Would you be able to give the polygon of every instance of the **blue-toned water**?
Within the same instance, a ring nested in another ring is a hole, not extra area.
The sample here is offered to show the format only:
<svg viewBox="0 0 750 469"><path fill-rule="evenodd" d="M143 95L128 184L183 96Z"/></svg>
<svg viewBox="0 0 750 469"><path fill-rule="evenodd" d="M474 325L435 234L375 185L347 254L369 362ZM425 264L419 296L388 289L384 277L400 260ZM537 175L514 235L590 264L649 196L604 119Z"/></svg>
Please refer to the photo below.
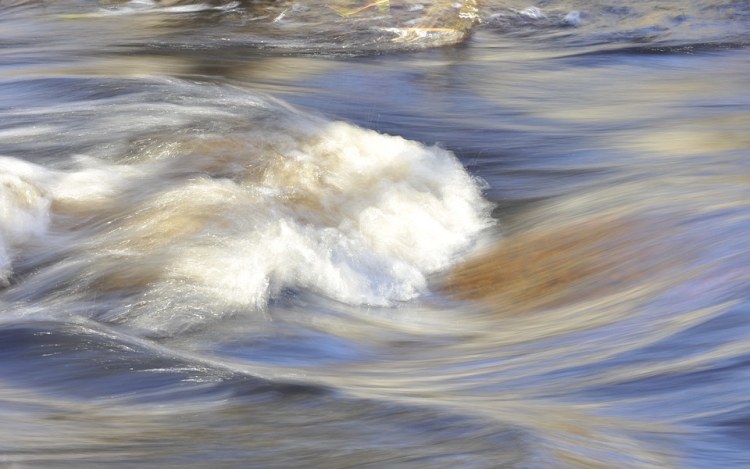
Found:
<svg viewBox="0 0 750 469"><path fill-rule="evenodd" d="M0 468L21 468L637 468L750 468L750 46L750 3L723 1L410 1L150 1L0 1Z"/></svg>

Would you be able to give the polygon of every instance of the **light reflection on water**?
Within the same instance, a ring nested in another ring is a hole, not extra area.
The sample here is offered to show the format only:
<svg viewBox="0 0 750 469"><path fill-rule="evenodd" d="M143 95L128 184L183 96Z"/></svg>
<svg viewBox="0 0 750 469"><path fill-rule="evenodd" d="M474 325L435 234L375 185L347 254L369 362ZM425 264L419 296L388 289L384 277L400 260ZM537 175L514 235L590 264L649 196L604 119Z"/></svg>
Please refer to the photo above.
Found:
<svg viewBox="0 0 750 469"><path fill-rule="evenodd" d="M0 71L0 204L0 275L10 283L0 294L0 408L0 461L10 467L293 467L636 467L742 467L748 463L748 263L750 108L746 4L684 1L674 5L545 2L537 13L521 2L480 2L479 24L468 41L444 49L397 43L363 23L396 21L401 7L394 1L391 17L377 17L374 9L324 27L322 10L289 9L286 21L259 20L261 3L195 13L159 12L156 4L112 2L106 7L157 9L113 17L92 2L40 7L36 1L4 9ZM485 226L487 207L475 198L477 187L493 205L491 226ZM424 144L377 135L331 121L341 121ZM444 150L453 151L473 182Z"/></svg>

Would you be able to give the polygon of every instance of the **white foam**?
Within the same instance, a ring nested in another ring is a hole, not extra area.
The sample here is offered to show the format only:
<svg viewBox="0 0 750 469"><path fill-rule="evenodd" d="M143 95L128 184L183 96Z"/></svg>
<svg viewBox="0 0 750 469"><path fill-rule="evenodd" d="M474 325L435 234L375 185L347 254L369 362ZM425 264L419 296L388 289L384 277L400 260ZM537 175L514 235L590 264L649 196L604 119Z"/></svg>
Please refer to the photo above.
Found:
<svg viewBox="0 0 750 469"><path fill-rule="evenodd" d="M41 167L18 159L6 157L0 157L0 285L7 285L9 277L12 273L11 264L21 246L32 239L43 236L49 224L49 211L51 198L47 188L51 175L48 171Z"/></svg>
<svg viewBox="0 0 750 469"><path fill-rule="evenodd" d="M210 311L261 311L270 299L285 289L303 288L348 304L389 305L414 298L426 291L428 275L450 266L489 222L489 205L481 196L481 183L471 178L451 152L344 124L323 122L295 115L267 127L225 135L183 136L142 149L132 164L113 164L94 159L79 158L76 169L65 171L42 170L13 160L12 180L17 187L24 171L46 181L18 203L2 205L13 210L2 214L6 247L46 231L52 201L57 230L71 230L71 245L54 274L64 272L79 289L136 292L147 302L172 297L169 305L144 307L142 315L127 313L135 323L148 328L168 327L173 322L186 323L186 317L177 318L175 302L194 301ZM175 298L176 289L186 293Z"/></svg>
<svg viewBox="0 0 750 469"><path fill-rule="evenodd" d="M534 6L532 6L518 12L521 15L533 19L545 19L547 16L542 10Z"/></svg>
<svg viewBox="0 0 750 469"><path fill-rule="evenodd" d="M565 16L563 21L567 25L577 27L581 25L582 21L580 12L576 11L571 11Z"/></svg>
<svg viewBox="0 0 750 469"><path fill-rule="evenodd" d="M170 259L165 277L185 280L207 288L228 304L262 307L270 296L284 288L303 287L347 303L386 305L416 297L426 289L426 275L449 266L461 250L466 248L478 231L487 226L487 205L480 196L480 188L450 152L340 123L333 123L266 142L268 154L256 154L260 134L248 138L255 144L235 151L247 151L247 155L224 156L224 167L217 169L211 155L193 156L188 168L210 163L212 170L244 179L236 183L225 180L201 180L184 185L147 203L162 207L172 206L193 213L203 221L210 212L204 229L179 242L180 254ZM253 167L263 167L263 178L249 177L243 173ZM205 243L204 235L211 236L211 243ZM187 163L179 155L180 167Z"/></svg>

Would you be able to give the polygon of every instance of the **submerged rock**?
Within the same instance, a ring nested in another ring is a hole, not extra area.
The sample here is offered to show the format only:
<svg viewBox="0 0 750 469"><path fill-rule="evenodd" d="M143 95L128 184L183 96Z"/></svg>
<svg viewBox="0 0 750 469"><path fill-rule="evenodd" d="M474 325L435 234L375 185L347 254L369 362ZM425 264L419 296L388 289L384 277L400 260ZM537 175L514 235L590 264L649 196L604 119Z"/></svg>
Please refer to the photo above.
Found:
<svg viewBox="0 0 750 469"><path fill-rule="evenodd" d="M411 0L390 1L314 0L304 3L286 0L277 1L181 0L100 0L96 5L97 11L78 12L80 5L74 12L63 14L66 18L77 19L116 15L171 14L180 15L189 23L193 14L202 14L200 28L209 30L212 23L230 28L232 43L249 42L255 46L316 52L341 50L367 52L433 47L453 44L463 41L480 20L477 0L419 2ZM173 26L179 28L181 22L177 21Z"/></svg>
<svg viewBox="0 0 750 469"><path fill-rule="evenodd" d="M509 307L511 311L526 311L541 308L560 306L625 290L674 265L675 258L664 254L663 234L654 226L634 217L602 217L560 226L534 229L513 235L491 246L451 271L444 280L440 288L447 295L460 300L488 302Z"/></svg>

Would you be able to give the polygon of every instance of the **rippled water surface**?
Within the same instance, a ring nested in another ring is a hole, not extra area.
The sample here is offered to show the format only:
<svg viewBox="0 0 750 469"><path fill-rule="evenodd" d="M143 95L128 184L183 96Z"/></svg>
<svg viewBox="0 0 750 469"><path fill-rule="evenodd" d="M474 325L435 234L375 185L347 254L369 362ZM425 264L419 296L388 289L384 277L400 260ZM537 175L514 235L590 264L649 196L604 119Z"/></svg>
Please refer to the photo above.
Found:
<svg viewBox="0 0 750 469"><path fill-rule="evenodd" d="M750 468L750 115L750 3L723 1L434 1L148 1L8 1L0 6L0 467L391 468Z"/></svg>

